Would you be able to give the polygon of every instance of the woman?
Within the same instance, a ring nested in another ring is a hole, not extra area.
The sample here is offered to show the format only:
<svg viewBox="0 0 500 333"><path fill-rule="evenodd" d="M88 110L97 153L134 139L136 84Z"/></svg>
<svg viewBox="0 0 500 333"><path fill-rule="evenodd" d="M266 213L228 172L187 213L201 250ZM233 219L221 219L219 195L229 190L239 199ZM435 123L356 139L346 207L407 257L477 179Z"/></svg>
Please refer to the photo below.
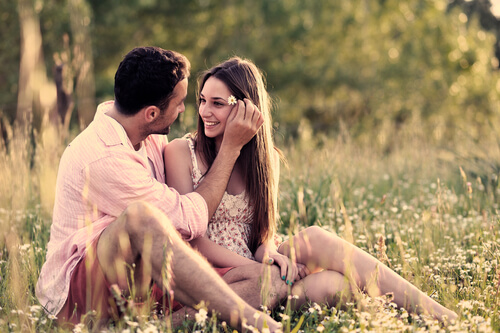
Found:
<svg viewBox="0 0 500 333"><path fill-rule="evenodd" d="M412 312L431 314L441 321L455 319L457 315L436 302L372 256L335 235L317 227L309 227L278 246L274 242L276 228L280 153L274 146L271 133L270 101L261 72L252 62L235 57L224 62L203 73L199 82L199 117L197 133L170 142L165 150L166 184L175 188L182 194L190 192L200 183L214 160L222 141L227 118L235 103L253 103L263 114L264 124L253 139L244 146L232 172L226 191L219 207L209 223L206 236L190 242L216 267L232 267L257 262L275 263L280 266L283 280L292 287L292 294L298 296L296 307L308 301L331 303L347 299L355 290L363 290L371 296L376 296L392 293L396 304Z"/></svg>

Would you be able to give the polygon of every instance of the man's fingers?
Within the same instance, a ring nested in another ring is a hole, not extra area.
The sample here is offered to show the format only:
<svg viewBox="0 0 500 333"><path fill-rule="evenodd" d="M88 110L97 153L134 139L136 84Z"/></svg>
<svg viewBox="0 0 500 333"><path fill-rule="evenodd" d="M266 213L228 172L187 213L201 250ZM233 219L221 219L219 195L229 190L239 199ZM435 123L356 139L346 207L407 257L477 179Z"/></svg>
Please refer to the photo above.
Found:
<svg viewBox="0 0 500 333"><path fill-rule="evenodd" d="M258 108L248 99L238 100L236 105L233 106L227 122L223 140L224 144L241 148L244 144L248 143L257 132L264 122L264 118Z"/></svg>
<svg viewBox="0 0 500 333"><path fill-rule="evenodd" d="M262 114L255 104L251 101L250 100L245 98L244 100L245 104L245 108L246 112L245 116L248 120L253 122L254 121L260 126L258 123L260 117L261 119L262 115Z"/></svg>
<svg viewBox="0 0 500 333"><path fill-rule="evenodd" d="M241 100L238 100L238 105L237 103L238 110L237 110L238 112L236 116L238 119L239 120L243 120L245 119L246 107L245 102Z"/></svg>
<svg viewBox="0 0 500 333"><path fill-rule="evenodd" d="M243 100L245 107L245 115L244 119L246 120L250 120L251 122L253 115L253 110L254 106L252 102L249 99L245 98Z"/></svg>

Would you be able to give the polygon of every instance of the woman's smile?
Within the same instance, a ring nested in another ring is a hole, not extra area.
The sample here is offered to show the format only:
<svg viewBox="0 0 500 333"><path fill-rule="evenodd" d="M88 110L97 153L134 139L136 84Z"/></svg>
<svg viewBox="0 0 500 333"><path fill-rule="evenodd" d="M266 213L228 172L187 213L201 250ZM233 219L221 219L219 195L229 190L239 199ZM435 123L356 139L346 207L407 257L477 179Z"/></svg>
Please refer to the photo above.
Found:
<svg viewBox="0 0 500 333"><path fill-rule="evenodd" d="M205 127L212 127L217 125L221 122L215 121L204 121Z"/></svg>

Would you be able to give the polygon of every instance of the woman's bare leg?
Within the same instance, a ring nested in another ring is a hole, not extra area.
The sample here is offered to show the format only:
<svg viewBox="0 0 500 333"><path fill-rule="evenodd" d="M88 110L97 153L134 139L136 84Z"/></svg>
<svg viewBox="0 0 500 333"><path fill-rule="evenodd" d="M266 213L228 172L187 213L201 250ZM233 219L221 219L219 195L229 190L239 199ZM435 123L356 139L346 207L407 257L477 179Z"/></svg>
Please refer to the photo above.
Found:
<svg viewBox="0 0 500 333"><path fill-rule="evenodd" d="M352 295L350 285L344 276L340 273L329 270L326 270L311 274L300 280L295 283L292 288L292 295L294 296L292 305L295 310L308 302L315 302L321 304L327 304L332 305L342 301L344 303L350 300Z"/></svg>
<svg viewBox="0 0 500 333"><path fill-rule="evenodd" d="M280 246L279 252L289 257L291 248L290 244L293 244L293 251L297 261L306 265L312 271L321 268L338 272L348 277L359 288L366 291L371 296L377 296L392 293L394 297L394 302L409 311L419 313L428 313L443 321L457 319L457 314L442 306L378 260L366 252L335 235L319 227L309 227Z"/></svg>

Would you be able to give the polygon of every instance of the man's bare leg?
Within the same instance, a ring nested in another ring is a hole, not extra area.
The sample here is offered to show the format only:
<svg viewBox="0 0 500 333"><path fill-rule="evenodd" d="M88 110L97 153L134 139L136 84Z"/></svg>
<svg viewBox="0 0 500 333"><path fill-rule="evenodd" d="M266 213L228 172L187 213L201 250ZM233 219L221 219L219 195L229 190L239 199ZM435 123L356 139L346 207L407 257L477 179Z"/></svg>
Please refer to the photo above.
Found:
<svg viewBox="0 0 500 333"><path fill-rule="evenodd" d="M281 325L268 316L253 308L236 294L217 274L211 267L206 260L188 246L181 238L166 216L158 209L146 203L139 202L129 206L124 213L103 232L98 242L97 255L107 280L111 284L116 284L123 290L128 290L128 267L141 267L141 276L135 276L139 291L143 291L149 286L151 279L166 292L173 291L176 300L182 303L192 307L204 300L209 310L214 310L220 313L220 318L233 326L241 327L244 323L260 328L264 327L264 321L269 327L270 331L276 331Z"/></svg>
<svg viewBox="0 0 500 333"><path fill-rule="evenodd" d="M256 263L254 264L241 266L233 268L223 276L223 280L243 299L250 305L258 310L260 306L264 305L271 309L280 303L280 301L287 297L288 287L280 276L280 268L276 265L271 265Z"/></svg>
<svg viewBox="0 0 500 333"><path fill-rule="evenodd" d="M222 278L234 292L250 305L258 310L263 304L267 305L268 309L271 309L278 305L287 295L288 291L288 287L280 277L280 269L275 265L268 265L257 263L254 264L236 267L227 272ZM186 318L193 320L195 315L198 311L190 307L185 307L171 314L173 328L174 327L180 326Z"/></svg>

